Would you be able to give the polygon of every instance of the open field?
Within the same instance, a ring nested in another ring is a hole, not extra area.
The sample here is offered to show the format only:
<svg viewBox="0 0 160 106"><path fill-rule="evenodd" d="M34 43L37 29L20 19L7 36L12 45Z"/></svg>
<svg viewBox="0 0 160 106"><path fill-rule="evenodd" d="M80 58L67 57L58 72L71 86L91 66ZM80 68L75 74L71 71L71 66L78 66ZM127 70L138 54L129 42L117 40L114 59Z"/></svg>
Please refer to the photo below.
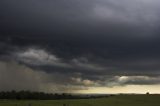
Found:
<svg viewBox="0 0 160 106"><path fill-rule="evenodd" d="M113 96L105 98L93 99L87 99L69 100L0 100L0 106L64 106L62 105L67 106L160 106L160 95L119 95L117 96Z"/></svg>

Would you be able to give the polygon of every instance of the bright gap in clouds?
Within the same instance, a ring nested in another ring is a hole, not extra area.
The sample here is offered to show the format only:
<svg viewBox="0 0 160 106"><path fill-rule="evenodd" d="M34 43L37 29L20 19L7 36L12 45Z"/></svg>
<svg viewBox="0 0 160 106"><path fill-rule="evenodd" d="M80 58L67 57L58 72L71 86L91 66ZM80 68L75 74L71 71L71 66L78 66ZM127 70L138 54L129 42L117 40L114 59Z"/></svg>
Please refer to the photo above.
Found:
<svg viewBox="0 0 160 106"><path fill-rule="evenodd" d="M91 87L87 89L89 90L79 90L78 93L87 94L97 94L95 93L102 94L110 94L125 93L135 93L142 94L146 94L146 92L149 92L153 94L160 94L159 88L160 90L160 85L126 85L128 86L123 86L107 87Z"/></svg>

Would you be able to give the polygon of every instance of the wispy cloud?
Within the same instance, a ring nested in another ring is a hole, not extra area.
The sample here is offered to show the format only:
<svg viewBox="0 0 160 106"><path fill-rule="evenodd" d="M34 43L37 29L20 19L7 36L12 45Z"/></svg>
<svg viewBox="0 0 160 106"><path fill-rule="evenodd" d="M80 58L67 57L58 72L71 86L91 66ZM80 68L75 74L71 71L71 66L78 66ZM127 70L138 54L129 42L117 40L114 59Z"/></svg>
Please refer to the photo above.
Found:
<svg viewBox="0 0 160 106"><path fill-rule="evenodd" d="M87 70L98 71L102 71L108 69L106 67L98 65L99 64L95 64L90 62L89 61L87 58L83 57L79 58L75 58L71 60L72 64L75 66L73 67L76 67Z"/></svg>
<svg viewBox="0 0 160 106"><path fill-rule="evenodd" d="M106 67L101 66L97 64L90 62L87 58L83 57L70 59L64 61L64 59L59 57L58 57L52 53L50 53L43 49L30 48L22 51L17 51L13 53L12 54L12 55L16 60L25 64L28 64L34 66L51 66L51 67L53 66L62 68L75 69L81 70L96 71L102 71L106 69Z"/></svg>
<svg viewBox="0 0 160 106"><path fill-rule="evenodd" d="M41 66L46 65L51 65L59 67L71 67L69 64L63 63L61 59L56 56L55 55L48 52L43 49L41 49L29 48L29 49L22 51L21 51L14 53L13 54L18 61L22 62L27 64L40 66L43 65Z"/></svg>
<svg viewBox="0 0 160 106"><path fill-rule="evenodd" d="M136 75L138 76L116 76L109 79L106 79L106 86L112 86L110 87L116 86L120 86L135 85L156 85L160 84L160 76L140 76Z"/></svg>

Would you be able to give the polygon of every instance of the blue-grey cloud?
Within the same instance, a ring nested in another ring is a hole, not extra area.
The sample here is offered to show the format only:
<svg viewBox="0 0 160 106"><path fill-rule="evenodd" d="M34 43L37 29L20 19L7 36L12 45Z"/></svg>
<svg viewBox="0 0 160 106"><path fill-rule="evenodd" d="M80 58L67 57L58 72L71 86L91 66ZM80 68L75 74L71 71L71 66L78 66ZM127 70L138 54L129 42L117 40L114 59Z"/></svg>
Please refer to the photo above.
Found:
<svg viewBox="0 0 160 106"><path fill-rule="evenodd" d="M68 76L64 80L57 82L62 86L65 81L73 85L90 85L98 86L103 85L106 79L110 80L118 76L133 76L123 83L120 82L121 85L126 84L158 84L159 80L151 78L149 80L145 80L146 77L137 77L136 76L158 77L160 73L160 51L159 47L160 43L159 30L160 2L156 0L133 0L135 1L127 0L88 0L84 1L80 0L46 0L48 1L40 0L29 0L25 1L17 0L1 0L0 3L0 56L0 60L6 64L10 64L10 61L14 61L18 66L22 65L36 72L42 71L48 75L53 75L56 73ZM7 69L7 73L9 73L9 69ZM134 81L136 77L138 81ZM118 82L118 80L113 80Z"/></svg>

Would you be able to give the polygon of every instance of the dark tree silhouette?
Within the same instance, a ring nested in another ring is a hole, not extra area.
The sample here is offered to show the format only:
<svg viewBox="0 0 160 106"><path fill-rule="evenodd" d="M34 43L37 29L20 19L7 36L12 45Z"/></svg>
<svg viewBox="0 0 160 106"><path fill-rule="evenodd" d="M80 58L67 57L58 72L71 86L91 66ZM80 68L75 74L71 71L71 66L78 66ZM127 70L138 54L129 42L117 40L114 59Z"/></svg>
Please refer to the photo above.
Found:
<svg viewBox="0 0 160 106"><path fill-rule="evenodd" d="M12 90L14 91L4 91L6 92L2 91L0 93L0 99L6 99L21 100L52 100L67 99L84 99L95 98L108 97L105 95L97 96L89 95L91 96L85 95L86 96L82 95L84 96L80 95L75 95L63 93L62 94L54 93L56 94L49 93L39 92L23 91L16 91Z"/></svg>
<svg viewBox="0 0 160 106"><path fill-rule="evenodd" d="M145 94L149 95L151 93L148 92Z"/></svg>

